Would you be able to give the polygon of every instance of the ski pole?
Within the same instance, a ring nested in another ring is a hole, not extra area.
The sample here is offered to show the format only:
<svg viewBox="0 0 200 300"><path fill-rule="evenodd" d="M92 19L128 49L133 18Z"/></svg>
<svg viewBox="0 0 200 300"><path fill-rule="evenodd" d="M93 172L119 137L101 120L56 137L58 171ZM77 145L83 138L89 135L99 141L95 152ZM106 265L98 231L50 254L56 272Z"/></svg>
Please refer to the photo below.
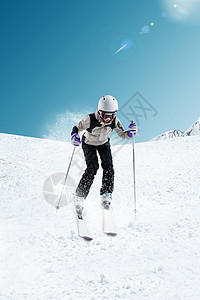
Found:
<svg viewBox="0 0 200 300"><path fill-rule="evenodd" d="M134 141L134 134L132 134L132 138L133 154L133 172L134 188L134 210L136 216L136 191L135 176L135 156ZM131 123L132 124L135 122L132 120Z"/></svg>
<svg viewBox="0 0 200 300"><path fill-rule="evenodd" d="M69 172L71 165L75 150L76 147L74 145L74 147L71 157L67 172L65 178L63 185L63 187L59 198L58 205L56 207L57 210L60 209L60 205L59 207L61 199L63 194L64 186L65 188L65 183L66 183Z"/></svg>

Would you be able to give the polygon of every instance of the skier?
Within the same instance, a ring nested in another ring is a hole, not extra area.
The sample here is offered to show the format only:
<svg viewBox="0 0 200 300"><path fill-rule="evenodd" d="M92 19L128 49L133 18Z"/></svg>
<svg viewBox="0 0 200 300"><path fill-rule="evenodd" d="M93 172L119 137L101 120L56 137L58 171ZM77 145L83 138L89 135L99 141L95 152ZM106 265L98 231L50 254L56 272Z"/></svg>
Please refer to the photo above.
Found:
<svg viewBox="0 0 200 300"><path fill-rule="evenodd" d="M129 125L129 130L125 131L119 119L115 115L118 110L118 102L112 95L106 95L101 98L98 103L98 110L94 113L88 115L81 120L77 125L73 127L71 135L71 143L75 146L79 146L81 143L79 132L86 130L82 137L82 147L84 154L87 167L77 187L75 195L75 204L77 215L81 217L84 206L84 199L86 199L95 176L99 167L97 153L98 152L101 160L101 164L103 171L102 185L100 190L100 194L102 197L102 204L105 209L109 209L111 203L114 184L114 171L111 152L109 135L112 131L114 129L119 136L124 139L128 139L132 137L132 135L137 133L138 129L135 123Z"/></svg>

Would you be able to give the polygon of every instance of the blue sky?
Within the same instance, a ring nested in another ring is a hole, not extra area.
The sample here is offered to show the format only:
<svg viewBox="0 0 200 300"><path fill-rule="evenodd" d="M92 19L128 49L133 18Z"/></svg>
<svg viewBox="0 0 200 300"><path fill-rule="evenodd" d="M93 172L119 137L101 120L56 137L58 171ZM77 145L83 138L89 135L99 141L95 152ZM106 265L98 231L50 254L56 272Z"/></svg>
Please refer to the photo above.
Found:
<svg viewBox="0 0 200 300"><path fill-rule="evenodd" d="M1 107L0 132L37 137L48 136L48 131L61 131L66 130L66 141L74 121L71 116L85 114L96 110L98 101L102 95L111 94L118 98L120 108L138 91L158 113L154 116L149 110L146 120L142 115L139 121L141 131L136 141L146 141L153 137L170 129L186 130L200 115L200 103L199 99L200 89L199 81L200 75L200 22L194 14L196 2L192 0L192 8L185 5L183 14L183 8L179 9L181 1L153 0L137 0L67 1L60 0L12 1L1 1L0 8L1 47L0 52L0 72L1 80L0 95ZM128 119L119 111L118 116L126 128L128 125ZM128 40L131 47L126 47L117 54L114 53ZM149 26L149 32L141 34L143 26ZM174 8L174 3L178 3L178 7ZM59 133L55 138L61 139ZM167 17L161 16L164 11ZM136 102L130 105L137 106Z"/></svg>

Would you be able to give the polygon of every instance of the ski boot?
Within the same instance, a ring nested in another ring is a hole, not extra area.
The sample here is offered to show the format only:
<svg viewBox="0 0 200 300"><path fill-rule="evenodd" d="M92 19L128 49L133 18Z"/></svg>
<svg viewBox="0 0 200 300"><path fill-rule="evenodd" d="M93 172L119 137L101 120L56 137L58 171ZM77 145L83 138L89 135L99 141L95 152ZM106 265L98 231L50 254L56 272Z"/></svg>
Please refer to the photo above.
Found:
<svg viewBox="0 0 200 300"><path fill-rule="evenodd" d="M75 204L76 213L78 218L81 219L83 218L84 200L84 197L78 196L76 194L74 202Z"/></svg>
<svg viewBox="0 0 200 300"><path fill-rule="evenodd" d="M110 206L112 198L112 193L109 193L107 192L103 194L102 197L102 204L103 208L109 210L110 208Z"/></svg>

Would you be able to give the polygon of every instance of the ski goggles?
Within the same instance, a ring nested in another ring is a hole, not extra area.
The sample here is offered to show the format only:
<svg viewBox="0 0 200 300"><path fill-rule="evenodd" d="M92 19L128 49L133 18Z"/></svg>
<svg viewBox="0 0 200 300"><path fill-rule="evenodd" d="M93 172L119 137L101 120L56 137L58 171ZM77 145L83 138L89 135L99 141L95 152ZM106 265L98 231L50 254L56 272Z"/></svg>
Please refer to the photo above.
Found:
<svg viewBox="0 0 200 300"><path fill-rule="evenodd" d="M100 111L100 115L104 122L109 122L114 119L115 115L115 112L108 112Z"/></svg>

